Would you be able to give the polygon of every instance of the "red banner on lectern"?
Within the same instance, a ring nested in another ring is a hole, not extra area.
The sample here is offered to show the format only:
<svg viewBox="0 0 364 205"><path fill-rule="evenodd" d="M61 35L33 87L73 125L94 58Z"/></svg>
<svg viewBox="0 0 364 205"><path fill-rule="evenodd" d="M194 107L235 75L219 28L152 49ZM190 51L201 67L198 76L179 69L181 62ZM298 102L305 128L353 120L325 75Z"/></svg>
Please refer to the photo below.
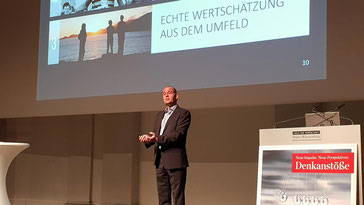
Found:
<svg viewBox="0 0 364 205"><path fill-rule="evenodd" d="M354 173L354 153L292 153L292 172L295 173Z"/></svg>

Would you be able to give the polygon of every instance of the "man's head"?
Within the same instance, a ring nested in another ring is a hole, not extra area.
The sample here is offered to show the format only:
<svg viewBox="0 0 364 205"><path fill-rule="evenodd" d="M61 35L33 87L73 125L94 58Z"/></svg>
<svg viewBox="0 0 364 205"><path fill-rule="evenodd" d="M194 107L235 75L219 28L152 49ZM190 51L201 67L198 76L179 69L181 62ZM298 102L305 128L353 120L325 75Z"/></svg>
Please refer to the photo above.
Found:
<svg viewBox="0 0 364 205"><path fill-rule="evenodd" d="M109 20L108 22L109 26L112 26L112 20Z"/></svg>
<svg viewBox="0 0 364 205"><path fill-rule="evenodd" d="M63 5L63 12L66 16L67 15L72 13L72 8L70 4L68 3L70 2L65 2Z"/></svg>
<svg viewBox="0 0 364 205"><path fill-rule="evenodd" d="M123 21L124 17L123 15L120 15L120 20Z"/></svg>
<svg viewBox="0 0 364 205"><path fill-rule="evenodd" d="M163 89L163 100L164 104L168 107L171 107L177 104L178 96L177 91L174 87L170 86L168 86Z"/></svg>

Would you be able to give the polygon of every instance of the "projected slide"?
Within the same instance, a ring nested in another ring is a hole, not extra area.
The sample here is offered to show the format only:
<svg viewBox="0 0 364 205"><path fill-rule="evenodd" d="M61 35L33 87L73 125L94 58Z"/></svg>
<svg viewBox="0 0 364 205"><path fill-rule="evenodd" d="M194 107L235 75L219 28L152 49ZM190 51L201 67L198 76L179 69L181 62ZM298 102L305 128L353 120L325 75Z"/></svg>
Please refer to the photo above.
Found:
<svg viewBox="0 0 364 205"><path fill-rule="evenodd" d="M159 91L165 84L174 85L180 89L192 89L247 85L322 79L326 79L326 0L265 0L251 1L229 0L176 0L172 1L160 0L42 0L41 26L39 52L38 83L37 99L52 99L152 92Z"/></svg>
<svg viewBox="0 0 364 205"><path fill-rule="evenodd" d="M150 53L151 48L151 18L152 6L142 7L119 11L110 12L73 18L53 21L50 22L50 39L48 61L48 65L76 61L93 60L104 57L108 54L114 54L129 55L137 53Z"/></svg>

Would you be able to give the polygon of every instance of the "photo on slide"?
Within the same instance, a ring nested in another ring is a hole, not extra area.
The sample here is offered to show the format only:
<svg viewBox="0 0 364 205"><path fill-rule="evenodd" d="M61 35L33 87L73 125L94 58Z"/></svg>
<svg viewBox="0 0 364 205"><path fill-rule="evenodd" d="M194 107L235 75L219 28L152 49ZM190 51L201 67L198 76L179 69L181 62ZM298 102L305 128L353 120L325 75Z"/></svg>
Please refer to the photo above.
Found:
<svg viewBox="0 0 364 205"><path fill-rule="evenodd" d="M151 6L142 7L105 13L87 16L66 19L58 21L60 30L59 49L59 56L55 56L49 55L49 58L55 57L55 58L59 57L59 63L65 63L81 61L87 61L105 58L120 58L127 55L150 53L151 47ZM52 63L52 58L48 60Z"/></svg>
<svg viewBox="0 0 364 205"><path fill-rule="evenodd" d="M67 15L78 13L84 13L89 11L102 10L117 7L122 8L126 6L130 6L133 5L138 6L138 4L151 2L153 3L157 3L161 0L49 0L50 2L50 17L66 16Z"/></svg>

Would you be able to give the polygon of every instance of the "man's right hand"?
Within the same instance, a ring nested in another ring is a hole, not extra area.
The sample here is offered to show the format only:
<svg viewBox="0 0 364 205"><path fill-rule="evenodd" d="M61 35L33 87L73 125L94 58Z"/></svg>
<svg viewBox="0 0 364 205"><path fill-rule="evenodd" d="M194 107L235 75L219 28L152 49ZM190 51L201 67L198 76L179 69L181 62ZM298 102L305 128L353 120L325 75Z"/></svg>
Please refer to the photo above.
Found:
<svg viewBox="0 0 364 205"><path fill-rule="evenodd" d="M155 135L153 136L152 134L152 136L145 134L140 136L139 137L139 141L142 143L146 143L155 142L155 137L156 139Z"/></svg>

